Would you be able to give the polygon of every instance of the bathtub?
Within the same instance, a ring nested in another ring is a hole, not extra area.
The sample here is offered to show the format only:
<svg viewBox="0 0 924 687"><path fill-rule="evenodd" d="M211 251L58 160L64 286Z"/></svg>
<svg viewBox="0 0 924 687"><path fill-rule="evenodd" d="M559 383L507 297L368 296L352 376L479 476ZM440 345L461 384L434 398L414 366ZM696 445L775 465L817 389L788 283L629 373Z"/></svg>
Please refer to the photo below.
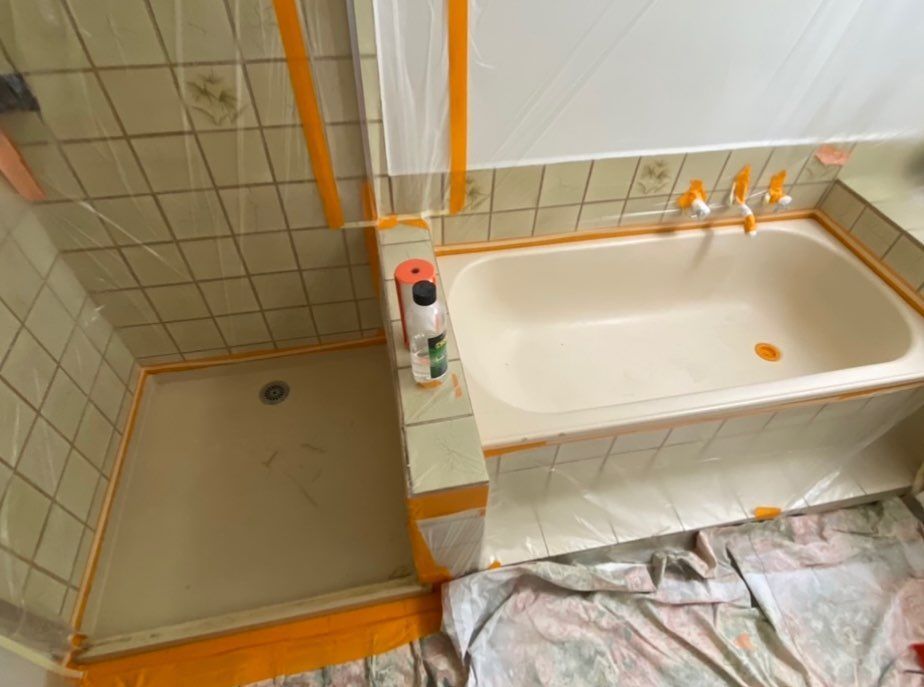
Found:
<svg viewBox="0 0 924 687"><path fill-rule="evenodd" d="M439 269L484 449L493 451L620 433L632 427L695 422L818 399L844 398L871 390L911 387L924 381L924 319L813 218L763 222L754 235L746 235L739 226L657 233L439 256Z"/></svg>

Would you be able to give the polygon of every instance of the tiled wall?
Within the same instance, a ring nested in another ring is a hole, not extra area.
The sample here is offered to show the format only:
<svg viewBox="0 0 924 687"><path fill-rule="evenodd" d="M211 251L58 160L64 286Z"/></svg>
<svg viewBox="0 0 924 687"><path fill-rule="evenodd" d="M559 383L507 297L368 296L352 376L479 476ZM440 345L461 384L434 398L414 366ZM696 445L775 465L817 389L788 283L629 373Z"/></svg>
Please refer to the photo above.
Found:
<svg viewBox="0 0 924 687"><path fill-rule="evenodd" d="M924 245L918 237L895 222L879 209L838 180L819 208L857 239L903 279L924 298Z"/></svg>
<svg viewBox="0 0 924 687"><path fill-rule="evenodd" d="M71 267L131 350L146 362L359 337L381 327L360 228L331 231L325 221L295 107L272 0L12 0L0 6L0 71L20 70L38 98L42 112L0 115L0 125L14 140L50 197L35 213ZM301 3L319 98L347 222L364 219L360 192L365 166L351 50L345 0L311 0ZM368 27L371 16L360 13L358 21Z"/></svg>
<svg viewBox="0 0 924 687"><path fill-rule="evenodd" d="M36 215L10 190L0 187L0 598L40 616L68 621L84 569L130 402L135 378L135 360L118 335L105 320L38 223Z"/></svg>
<svg viewBox="0 0 924 687"><path fill-rule="evenodd" d="M687 221L675 203L693 179L702 179L715 217L727 214L728 195L736 175L748 163L752 168L751 208L758 216L774 211L761 203L771 176L782 169L787 171L786 191L794 198L789 210L814 208L821 200L840 171L840 167L823 165L814 155L816 145L760 148L646 157L632 157L468 172L467 202L462 213L436 220L435 241L444 244L517 238L614 227Z"/></svg>

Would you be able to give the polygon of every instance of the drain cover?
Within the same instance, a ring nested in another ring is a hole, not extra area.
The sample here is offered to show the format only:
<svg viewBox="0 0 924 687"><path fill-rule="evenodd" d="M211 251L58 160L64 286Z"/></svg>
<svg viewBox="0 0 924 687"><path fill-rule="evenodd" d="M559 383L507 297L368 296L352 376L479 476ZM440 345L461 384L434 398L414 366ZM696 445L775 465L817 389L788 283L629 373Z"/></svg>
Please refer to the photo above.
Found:
<svg viewBox="0 0 924 687"><path fill-rule="evenodd" d="M272 381L263 386L260 392L260 398L263 403L270 405L281 403L286 399L289 393L289 385L282 381Z"/></svg>
<svg viewBox="0 0 924 687"><path fill-rule="evenodd" d="M762 359L771 362L776 362L780 360L782 356L780 349L776 346L770 343L760 342L754 348L756 354Z"/></svg>

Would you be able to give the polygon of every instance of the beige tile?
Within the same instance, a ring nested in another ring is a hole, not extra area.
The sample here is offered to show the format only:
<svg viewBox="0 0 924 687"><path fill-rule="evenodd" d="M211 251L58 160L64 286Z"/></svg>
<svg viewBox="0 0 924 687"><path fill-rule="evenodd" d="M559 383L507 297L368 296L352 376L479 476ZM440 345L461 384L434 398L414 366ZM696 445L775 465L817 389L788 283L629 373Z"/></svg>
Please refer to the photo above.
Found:
<svg viewBox="0 0 924 687"><path fill-rule="evenodd" d="M905 234L895 244L884 256L884 262L893 269L915 289L919 288L924 280L924 247Z"/></svg>
<svg viewBox="0 0 924 687"><path fill-rule="evenodd" d="M86 46L96 66L112 66L154 64L163 62L165 57L161 49L144 3L136 1L128 2L121 0L67 0L74 17L78 32L83 35Z"/></svg>
<svg viewBox="0 0 924 687"><path fill-rule="evenodd" d="M852 234L861 241L875 254L880 257L884 255L897 239L901 231L869 207L866 207L853 225Z"/></svg>
<svg viewBox="0 0 924 687"><path fill-rule="evenodd" d="M37 229L34 217L27 215L25 221L19 223L12 233L12 238L35 269L43 276L47 275L53 264L58 257L59 252L45 233Z"/></svg>
<svg viewBox="0 0 924 687"><path fill-rule="evenodd" d="M614 441L613 438L603 438L564 443L559 448L555 460L555 465L593 458L601 457L607 455Z"/></svg>
<svg viewBox="0 0 924 687"><path fill-rule="evenodd" d="M216 318L218 324L225 339L229 345L235 346L254 343L267 342L271 339L262 316L257 313L224 316Z"/></svg>
<svg viewBox="0 0 924 687"><path fill-rule="evenodd" d="M78 199L84 197L84 193L62 154L56 147L49 145L36 145L22 148L20 152L36 180L43 189L48 200L63 199Z"/></svg>
<svg viewBox="0 0 924 687"><path fill-rule="evenodd" d="M50 512L35 558L36 563L61 578L69 580L78 550L83 532L83 525L75 518L57 505L52 505Z"/></svg>
<svg viewBox="0 0 924 687"><path fill-rule="evenodd" d="M0 242L0 272L5 276L0 281L0 297L13 313L22 318L26 317L33 301L41 288L43 281L41 276L29 263L18 246L12 241Z"/></svg>
<svg viewBox="0 0 924 687"><path fill-rule="evenodd" d="M21 145L31 143L42 143L50 141L52 134L36 112L6 112L3 117L4 129L6 134L14 144Z"/></svg>
<svg viewBox="0 0 924 687"><path fill-rule="evenodd" d="M381 250L381 272L388 278L393 278L394 272L400 264L408 260L415 259L425 260L432 263L435 259L432 247L428 242L416 242L412 243L405 243L384 245Z"/></svg>
<svg viewBox="0 0 924 687"><path fill-rule="evenodd" d="M348 264L349 262L342 232L325 229L316 229L305 231L295 231L292 235L299 264L302 268L323 267L329 267Z"/></svg>
<svg viewBox="0 0 924 687"><path fill-rule="evenodd" d="M360 119L356 95L356 86L353 71L352 58L316 61L314 64L313 75L320 102L321 113L325 122L354 122Z"/></svg>
<svg viewBox="0 0 924 687"><path fill-rule="evenodd" d="M55 263L48 275L46 282L64 305L68 312L76 317L79 313L86 297L86 293L74 274L64 261L59 259Z"/></svg>
<svg viewBox="0 0 924 687"><path fill-rule="evenodd" d="M346 244L350 264L354 265L365 264L369 263L367 247L365 239L365 229L361 227L349 227L339 230L343 236Z"/></svg>
<svg viewBox="0 0 924 687"><path fill-rule="evenodd" d="M398 390L404 424L409 425L438 420L471 415L472 409L461 365L457 360L449 363L447 376L439 386L434 388L425 388L416 383L410 368L398 369ZM458 385L454 384L452 380L458 380Z"/></svg>
<svg viewBox="0 0 924 687"><path fill-rule="evenodd" d="M221 61L236 61L237 52L227 13L220 7L216 9L215 4L206 0L187 0L179 4L173 0L149 0L168 53L173 62Z"/></svg>
<svg viewBox="0 0 924 687"><path fill-rule="evenodd" d="M609 202L589 203L585 204L581 207L581 211L577 226L579 230L612 228L618 226L625 202L623 201L607 201Z"/></svg>
<svg viewBox="0 0 924 687"><path fill-rule="evenodd" d="M105 88L109 95L128 134L132 135L139 134L182 131L189 128L182 103L169 68L163 67L111 70L99 73Z"/></svg>
<svg viewBox="0 0 924 687"><path fill-rule="evenodd" d="M144 290L160 317L165 321L199 318L209 314L204 301L198 289L193 284L181 284L149 288Z"/></svg>
<svg viewBox="0 0 924 687"><path fill-rule="evenodd" d="M50 353L57 358L63 353L74 325L74 320L52 291L46 286L42 290L36 300L25 322L27 328Z"/></svg>
<svg viewBox="0 0 924 687"><path fill-rule="evenodd" d="M131 352L139 358L169 354L177 351L176 347L168 335L163 325L141 325L120 329L119 334Z"/></svg>
<svg viewBox="0 0 924 687"><path fill-rule="evenodd" d="M636 157L629 157L594 161L589 180L585 200L587 202L623 199L627 197L640 159Z"/></svg>
<svg viewBox="0 0 924 687"><path fill-rule="evenodd" d="M30 570L30 566L7 550L0 549L0 569L4 570L4 583L0 589L0 598L16 605L21 605L26 581Z"/></svg>
<svg viewBox="0 0 924 687"><path fill-rule="evenodd" d="M334 171L337 177L359 177L365 175L365 164L362 135L359 124L338 124L326 126L331 157Z"/></svg>
<svg viewBox="0 0 924 687"><path fill-rule="evenodd" d="M540 182L542 171L542 166L531 166L500 169L496 170L495 175L493 199L493 211L507 210L536 207L538 201Z"/></svg>
<svg viewBox="0 0 924 687"><path fill-rule="evenodd" d="M502 454L498 467L499 472L510 472L538 467L550 467L553 463L559 446L547 446L539 448L513 452Z"/></svg>
<svg viewBox="0 0 924 687"><path fill-rule="evenodd" d="M337 0L315 0L305 18L307 29L307 36L308 52L314 58L324 56L345 56L350 55L350 40L346 4Z"/></svg>
<svg viewBox="0 0 924 687"><path fill-rule="evenodd" d="M716 188L727 192L733 187L736 176L746 165L750 165L752 170L752 180L756 180L763 170L773 151L771 147L761 147L757 148L747 148L732 150L716 184ZM795 180L787 179L788 184Z"/></svg>
<svg viewBox="0 0 924 687"><path fill-rule="evenodd" d="M218 315L224 315L259 310L259 306L248 278L235 278L200 283L200 287L213 314Z"/></svg>
<svg viewBox="0 0 924 687"><path fill-rule="evenodd" d="M830 184L824 183L818 183L816 184L800 184L790 187L788 191L792 198L792 202L787 209L792 210L798 210L816 208L828 189Z"/></svg>
<svg viewBox="0 0 924 687"><path fill-rule="evenodd" d="M317 304L350 300L354 297L350 272L349 268L342 267L338 268L308 270L302 273L309 300L313 304Z"/></svg>
<svg viewBox="0 0 924 687"><path fill-rule="evenodd" d="M103 316L115 327L158 322L158 317L140 289L132 289L120 291L106 292L95 294L93 299L99 308Z"/></svg>
<svg viewBox="0 0 924 687"><path fill-rule="evenodd" d="M824 165L813 153L806 163L798 177L795 181L800 184L807 183L816 183L835 179L843 167L840 165Z"/></svg>
<svg viewBox="0 0 924 687"><path fill-rule="evenodd" d="M145 193L149 190L147 184L127 142L123 140L108 140L79 143L72 143L64 146L65 153L89 196L113 196Z"/></svg>
<svg viewBox="0 0 924 687"><path fill-rule="evenodd" d="M130 245L166 241L172 239L169 230L152 196L135 196L130 198L119 198L100 200L95 200L93 204L105 224L109 234L117 245Z"/></svg>
<svg viewBox="0 0 924 687"><path fill-rule="evenodd" d="M90 292L102 290L129 288L137 285L125 261L115 249L102 249L98 250L68 253L64 255L64 260L73 271L83 286Z"/></svg>
<svg viewBox="0 0 924 687"><path fill-rule="evenodd" d="M93 539L93 533L86 529L82 537L75 563L74 569L70 578L71 584L78 587L82 582L90 552Z"/></svg>
<svg viewBox="0 0 924 687"><path fill-rule="evenodd" d="M821 204L820 209L839 225L850 230L859 217L863 210L863 203L855 195L839 184L835 184Z"/></svg>
<svg viewBox="0 0 924 687"><path fill-rule="evenodd" d="M78 328L73 334L64 354L61 359L61 366L85 393L89 393L101 361L102 356L85 333Z"/></svg>
<svg viewBox="0 0 924 687"><path fill-rule="evenodd" d="M488 240L490 215L464 215L448 216L443 219L443 244L449 244L475 242Z"/></svg>
<svg viewBox="0 0 924 687"><path fill-rule="evenodd" d="M537 211L533 235L540 235L573 232L576 227L581 206L576 205L547 208L541 208Z"/></svg>
<svg viewBox="0 0 924 687"><path fill-rule="evenodd" d="M378 229L376 233L378 242L382 245L387 245L397 243L429 242L431 235L429 230L414 226L404 225L399 225L395 227L386 229Z"/></svg>
<svg viewBox="0 0 924 687"><path fill-rule="evenodd" d="M237 33L242 54L246 60L273 58L284 58L285 54L281 41L272 0L255 0L251 2L237 3L233 6L232 17Z"/></svg>
<svg viewBox="0 0 924 687"><path fill-rule="evenodd" d="M176 243L165 243L140 246L129 246L122 248L123 254L128 261L141 284L145 286L154 286L189 281L191 276L181 255Z"/></svg>
<svg viewBox="0 0 924 687"><path fill-rule="evenodd" d="M207 161L216 184L220 186L228 186L267 183L273 180L264 148L261 133L257 130L237 130L202 133L199 136Z"/></svg>
<svg viewBox="0 0 924 687"><path fill-rule="evenodd" d="M178 239L199 238L229 234L230 230L217 193L213 190L165 194L159 196L159 200L169 223Z"/></svg>
<svg viewBox="0 0 924 687"><path fill-rule="evenodd" d="M4 420L0 425L0 458L12 466L16 465L22 451L35 418L35 412L5 384L0 381L0 415Z"/></svg>
<svg viewBox="0 0 924 687"><path fill-rule="evenodd" d="M67 440L62 436L44 419L38 418L34 425L20 457L17 467L18 472L28 479L36 486L49 495L54 495L64 470L69 450Z"/></svg>
<svg viewBox="0 0 924 687"><path fill-rule="evenodd" d="M289 124L300 124L286 64L283 60L274 62L256 63L248 64L246 68L250 79L255 104L261 121L264 126L269 126Z"/></svg>
<svg viewBox="0 0 924 687"><path fill-rule="evenodd" d="M753 187L765 187L769 185L770 179L773 175L783 170L787 170L787 180L792 182L797 180L802 169L815 150L815 145L801 145L797 146L784 146L774 148L764 168L763 174L758 177L759 171L752 168L752 177Z"/></svg>
<svg viewBox="0 0 924 687"><path fill-rule="evenodd" d="M277 341L296 338L313 336L316 332L310 309L306 307L298 307L266 312L266 318L273 336Z"/></svg>
<svg viewBox="0 0 924 687"><path fill-rule="evenodd" d="M659 448L668 436L669 430L657 430L659 431L641 432L637 432L621 435L617 437L610 452L612 455L649 449Z"/></svg>
<svg viewBox="0 0 924 687"><path fill-rule="evenodd" d="M103 363L100 368L90 393L90 398L111 422L117 422L121 405L125 392L125 386L110 365Z"/></svg>
<svg viewBox="0 0 924 687"><path fill-rule="evenodd" d="M464 418L417 425L406 428L407 451L412 489L414 494L486 482L488 478L478 433L473 417Z"/></svg>
<svg viewBox="0 0 924 687"><path fill-rule="evenodd" d="M688 189L692 181L697 179L702 181L706 190L707 196L711 196L712 192L718 188L719 176L722 172L729 157L728 151L713 151L709 152L690 153L686 155L675 184L675 193L683 193Z"/></svg>
<svg viewBox="0 0 924 687"><path fill-rule="evenodd" d="M255 110L243 70L240 65L197 65L177 68L176 73L181 95L185 102L194 125L199 130L231 129L257 126Z"/></svg>
<svg viewBox="0 0 924 687"><path fill-rule="evenodd" d="M620 226L625 226L655 224L659 222L670 199L670 196L654 196L645 198L637 198L626 201L620 221Z"/></svg>
<svg viewBox="0 0 924 687"><path fill-rule="evenodd" d="M221 189L219 195L224 206L233 231L237 233L249 233L280 230L287 228L276 187L271 185Z"/></svg>
<svg viewBox="0 0 924 687"><path fill-rule="evenodd" d="M645 157L640 160L633 184L630 191L630 197L644 197L670 193L673 188L685 155L678 154L676 155L662 155Z"/></svg>
<svg viewBox="0 0 924 687"><path fill-rule="evenodd" d="M313 181L293 184L280 184L279 188L282 199L283 207L292 229L326 227L326 220L320 196Z"/></svg>
<svg viewBox="0 0 924 687"><path fill-rule="evenodd" d="M221 239L208 239L196 241L185 241L181 243L181 248L188 261L194 275L196 279L213 279L239 276L244 274L245 270L236 245L229 237Z"/></svg>
<svg viewBox="0 0 924 687"><path fill-rule="evenodd" d="M70 73L44 74L30 76L29 83L40 105L43 119L57 138L62 139L107 137L119 135L121 131L95 75L91 72L72 72Z"/></svg>
<svg viewBox="0 0 924 687"><path fill-rule="evenodd" d="M50 500L18 476L14 476L8 486L0 508L0 520L7 525L0 529L0 543L22 556L29 558L33 557L50 505Z"/></svg>
<svg viewBox="0 0 924 687"><path fill-rule="evenodd" d="M212 319L202 319L170 323L166 325L181 351L193 351L213 349L224 345L223 341L217 327Z"/></svg>
<svg viewBox="0 0 924 687"><path fill-rule="evenodd" d="M18 69L26 71L37 70L87 68L89 64L62 4L49 2L27 2L23 3L5 3L4 21L0 23L0 36ZM28 40L22 35L23 27L29 27Z"/></svg>
<svg viewBox="0 0 924 687"><path fill-rule="evenodd" d="M7 351L20 327L20 322L10 310L0 300L0 358L5 357Z"/></svg>
<svg viewBox="0 0 924 687"><path fill-rule="evenodd" d="M358 330L359 324L356 308L353 302L313 305L311 309L318 333L323 335Z"/></svg>
<svg viewBox="0 0 924 687"><path fill-rule="evenodd" d="M253 284L263 308L279 308L303 305L307 303L298 271L293 273L256 275L252 277Z"/></svg>
<svg viewBox="0 0 924 687"><path fill-rule="evenodd" d="M122 341L119 336L116 335L111 338L107 347L104 353L104 358L116 373L119 379L127 383L130 379L132 375L134 363L134 358Z"/></svg>
<svg viewBox="0 0 924 687"><path fill-rule="evenodd" d="M466 198L462 213L465 214L490 212L494 178L494 170L471 170L466 173ZM384 165L385 157L383 150L381 165ZM381 170L382 174L387 171L384 167ZM448 208L448 197L445 202ZM384 134L382 134L384 144Z"/></svg>
<svg viewBox="0 0 924 687"><path fill-rule="evenodd" d="M541 207L548 206L573 204L582 202L587 184L591 166L591 162L574 162L546 165L544 173L539 201Z"/></svg>
<svg viewBox="0 0 924 687"><path fill-rule="evenodd" d="M428 210L435 211L447 208L446 200L448 192L445 176L441 174L411 174L391 177L392 196L394 207L394 211L399 214L417 214Z"/></svg>
<svg viewBox="0 0 924 687"><path fill-rule="evenodd" d="M67 464L56 498L58 502L81 520L86 520L100 476L94 467L75 450L71 450ZM65 575L66 580L71 575Z"/></svg>
<svg viewBox="0 0 924 687"><path fill-rule="evenodd" d="M381 308L378 299L373 298L356 301L360 319L360 325L364 331L372 329L381 331L383 326Z"/></svg>
<svg viewBox="0 0 924 687"><path fill-rule="evenodd" d="M110 246L112 242L99 216L90 208L82 203L65 202L38 206L33 211L37 222L44 228L55 247L61 250L88 249Z"/></svg>
<svg viewBox="0 0 924 687"><path fill-rule="evenodd" d="M297 268L289 233L284 231L275 233L257 234L248 234L240 237L239 242L241 253L248 270L252 273L260 273L289 271Z"/></svg>
<svg viewBox="0 0 924 687"><path fill-rule="evenodd" d="M192 135L175 135L150 138L132 138L132 143L144 168L153 190L157 192L179 191L210 187L212 184L204 161Z"/></svg>
<svg viewBox="0 0 924 687"><path fill-rule="evenodd" d="M266 142L271 164L277 180L281 182L285 182L314 179L314 175L307 149L303 132L301 127L294 127L263 128L263 134Z"/></svg>
<svg viewBox="0 0 924 687"><path fill-rule="evenodd" d="M519 210L493 213L490 218L490 239L495 240L531 236L536 210L529 210Z"/></svg>
<svg viewBox="0 0 924 687"><path fill-rule="evenodd" d="M67 439L73 439L77 431L84 408L87 402L87 397L80 389L62 370L58 370L55 374L42 407L42 413L55 428Z"/></svg>
<svg viewBox="0 0 924 687"><path fill-rule="evenodd" d="M112 432L112 426L103 414L92 405L88 405L75 440L75 447L98 468L102 465Z"/></svg>
<svg viewBox="0 0 924 687"><path fill-rule="evenodd" d="M46 391L51 382L55 369L55 362L28 331L22 329L12 346L0 371L0 375L28 401L36 407L40 405Z"/></svg>
<svg viewBox="0 0 924 687"><path fill-rule="evenodd" d="M37 615L49 618L58 618L67 590L63 584L46 574L36 569L31 569L24 593L24 599L25 607Z"/></svg>

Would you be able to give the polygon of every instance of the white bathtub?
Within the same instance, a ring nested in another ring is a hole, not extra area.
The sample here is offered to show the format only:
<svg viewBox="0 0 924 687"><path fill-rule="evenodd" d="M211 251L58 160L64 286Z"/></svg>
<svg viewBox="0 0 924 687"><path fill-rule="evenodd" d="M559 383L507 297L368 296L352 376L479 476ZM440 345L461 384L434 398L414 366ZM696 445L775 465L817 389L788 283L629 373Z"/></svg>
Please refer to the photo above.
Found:
<svg viewBox="0 0 924 687"><path fill-rule="evenodd" d="M647 423L682 421L924 380L924 319L813 219L761 223L755 235L747 236L738 226L441 256L438 263L483 445L488 448L601 434ZM757 343L772 343L783 355L776 363L764 360L754 352Z"/></svg>

